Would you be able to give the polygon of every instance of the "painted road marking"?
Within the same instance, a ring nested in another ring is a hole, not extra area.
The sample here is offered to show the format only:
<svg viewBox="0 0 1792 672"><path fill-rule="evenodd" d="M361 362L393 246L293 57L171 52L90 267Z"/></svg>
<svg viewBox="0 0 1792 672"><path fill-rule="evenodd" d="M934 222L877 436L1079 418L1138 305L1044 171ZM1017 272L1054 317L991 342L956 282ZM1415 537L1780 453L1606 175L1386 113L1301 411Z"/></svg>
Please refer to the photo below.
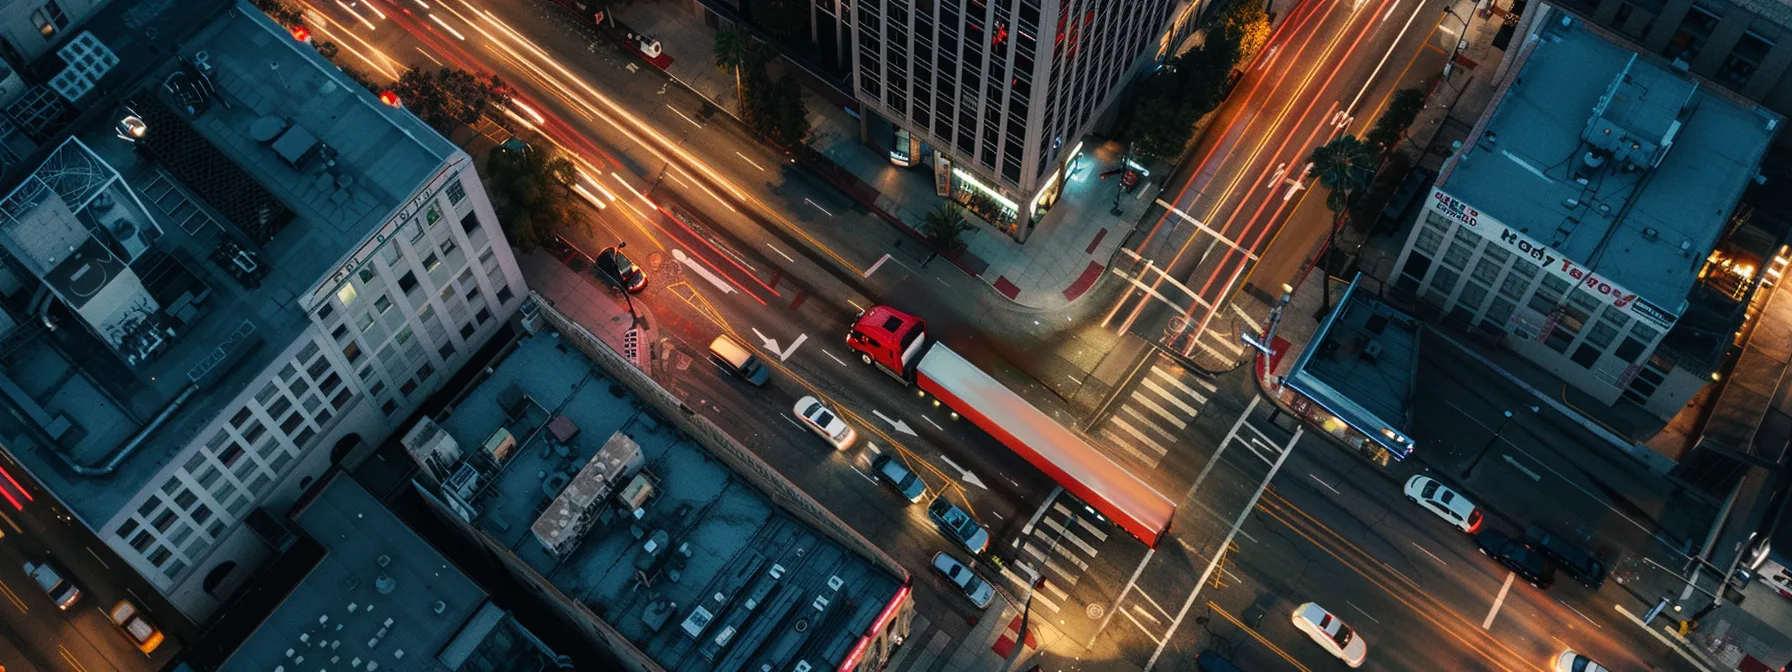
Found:
<svg viewBox="0 0 1792 672"><path fill-rule="evenodd" d="M679 116L698 128L703 128L702 124L701 124L683 113L669 104L664 105Z"/></svg>
<svg viewBox="0 0 1792 672"><path fill-rule="evenodd" d="M1178 429L1186 429L1187 423L1153 401L1148 397L1135 394L1131 398L1141 405L1152 410L1162 417Z"/></svg>
<svg viewBox="0 0 1792 672"><path fill-rule="evenodd" d="M891 425L896 431L907 434L911 436L918 436L906 422L892 418L879 411L874 410L873 415Z"/></svg>
<svg viewBox="0 0 1792 672"><path fill-rule="evenodd" d="M1592 619L1577 609L1558 599L1558 603L1572 611L1585 620L1603 630L1603 626Z"/></svg>
<svg viewBox="0 0 1792 672"><path fill-rule="evenodd" d="M1310 477L1324 486L1335 494L1341 494L1337 489L1318 477L1316 474L1309 473ZM1416 546L1416 542L1414 545Z"/></svg>
<svg viewBox="0 0 1792 672"><path fill-rule="evenodd" d="M1480 626L1485 630L1491 629L1490 627L1507 596L1515 578L1515 573L1509 572L1489 611Z"/></svg>
<svg viewBox="0 0 1792 672"><path fill-rule="evenodd" d="M1140 382L1146 387L1156 392L1164 398L1165 400L1186 412L1190 418L1198 416L1198 409L1179 399L1168 390L1149 378L1145 378Z"/></svg>
<svg viewBox="0 0 1792 672"><path fill-rule="evenodd" d="M110 567L101 556L100 556L89 547L84 546L84 549L88 551L102 566L109 571Z"/></svg>
<svg viewBox="0 0 1792 672"><path fill-rule="evenodd" d="M819 210L832 218L834 215L824 207L810 199L805 197L804 201Z"/></svg>
<svg viewBox="0 0 1792 672"><path fill-rule="evenodd" d="M886 253L879 258L871 267L863 273L863 277L867 278L881 266L886 261L890 259L890 255Z"/></svg>
<svg viewBox="0 0 1792 672"><path fill-rule="evenodd" d="M687 255L683 250L675 248L673 254L675 260L691 269L725 294L731 294L736 291L732 286Z"/></svg>
<svg viewBox="0 0 1792 672"><path fill-rule="evenodd" d="M7 516L2 512L0 512L0 520L3 520L7 526L11 527L14 532L22 534L22 530L19 525L8 516Z"/></svg>
<svg viewBox="0 0 1792 672"><path fill-rule="evenodd" d="M940 459L955 470L960 472L960 479L967 483L987 490L987 486L973 473L969 470L964 468L953 461L945 455L941 455Z"/></svg>
<svg viewBox="0 0 1792 672"><path fill-rule="evenodd" d="M1121 410L1124 415L1130 416L1138 420L1146 428L1156 433L1161 438L1166 441L1174 443L1178 440L1175 435L1159 426L1148 418L1144 412L1137 409L1130 405L1121 406Z"/></svg>
<svg viewBox="0 0 1792 672"><path fill-rule="evenodd" d="M780 413L779 415L788 422L797 427L806 431L806 428L802 425L793 420L786 414Z"/></svg>
<svg viewBox="0 0 1792 672"><path fill-rule="evenodd" d="M799 334L787 349L780 350L776 339L769 338L755 328L750 329L762 341L762 346L778 356L781 362L786 361L806 340L806 334Z"/></svg>
<svg viewBox="0 0 1792 672"><path fill-rule="evenodd" d="M1120 435L1114 433L1110 430L1104 428L1101 433L1106 436L1112 439L1136 457L1148 465L1155 466L1157 463L1157 459L1145 454L1129 442L1125 441Z"/></svg>
<svg viewBox="0 0 1792 672"><path fill-rule="evenodd" d="M1098 554L1097 549L1074 534L1054 518L1048 518L1040 522L1055 532L1058 538L1070 541L1092 557Z"/></svg>
<svg viewBox="0 0 1792 672"><path fill-rule="evenodd" d="M923 418L925 421L932 425L937 429L943 432L944 431L943 427L929 417L924 415Z"/></svg>
<svg viewBox="0 0 1792 672"><path fill-rule="evenodd" d="M1167 453L1167 449L1162 446L1129 423L1123 418L1117 416L1112 419L1115 425L1131 434L1151 447L1158 452L1160 458Z"/></svg>
<svg viewBox="0 0 1792 672"><path fill-rule="evenodd" d="M852 469L867 480L871 482L875 485L876 481L869 475L862 470L855 466L849 465Z"/></svg>
<svg viewBox="0 0 1792 672"><path fill-rule="evenodd" d="M1380 23L1385 23L1394 13L1400 4L1398 0L1390 4L1389 8L1380 21Z"/></svg>
<svg viewBox="0 0 1792 672"><path fill-rule="evenodd" d="M4 593L5 597L17 608L23 613L28 613L29 608L4 582L0 582L0 593Z"/></svg>
<svg viewBox="0 0 1792 672"><path fill-rule="evenodd" d="M794 263L794 259L770 243L768 241L765 245L788 261Z"/></svg>
<svg viewBox="0 0 1792 672"><path fill-rule="evenodd" d="M735 154L762 172L766 170L759 164L738 151L734 151Z"/></svg>
<svg viewBox="0 0 1792 672"><path fill-rule="evenodd" d="M1376 623L1380 623L1379 619L1377 619L1368 612L1346 600L1346 604Z"/></svg>
<svg viewBox="0 0 1792 672"><path fill-rule="evenodd" d="M843 366L847 365L844 361L825 350L821 350L825 355Z"/></svg>
<svg viewBox="0 0 1792 672"><path fill-rule="evenodd" d="M1448 566L1442 559L1420 546L1416 542L1412 542L1413 546L1442 565Z"/></svg>

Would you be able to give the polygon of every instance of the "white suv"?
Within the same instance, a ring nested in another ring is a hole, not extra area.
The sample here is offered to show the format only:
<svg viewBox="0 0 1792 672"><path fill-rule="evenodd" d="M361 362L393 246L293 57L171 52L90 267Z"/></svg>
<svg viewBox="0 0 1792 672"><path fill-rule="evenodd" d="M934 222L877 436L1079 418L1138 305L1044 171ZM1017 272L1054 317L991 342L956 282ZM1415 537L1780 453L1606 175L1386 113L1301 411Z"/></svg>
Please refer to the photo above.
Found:
<svg viewBox="0 0 1792 672"><path fill-rule="evenodd" d="M1473 504L1450 488L1427 476L1415 475L1408 480L1403 488L1406 498L1431 511L1465 533L1474 534L1479 530L1483 522L1483 514Z"/></svg>

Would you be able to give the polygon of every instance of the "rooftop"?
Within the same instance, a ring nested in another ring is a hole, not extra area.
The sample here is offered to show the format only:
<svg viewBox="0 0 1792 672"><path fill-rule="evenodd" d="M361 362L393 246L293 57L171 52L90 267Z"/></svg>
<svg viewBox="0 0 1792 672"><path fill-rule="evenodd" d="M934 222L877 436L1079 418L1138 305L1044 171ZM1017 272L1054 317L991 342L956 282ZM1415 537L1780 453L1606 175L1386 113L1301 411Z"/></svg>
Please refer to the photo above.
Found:
<svg viewBox="0 0 1792 672"><path fill-rule="evenodd" d="M463 492L476 526L519 556L571 598L585 603L667 671L791 669L801 660L816 668L836 669L901 588L898 580L818 531L798 521L690 438L655 419L625 386L608 377L555 332L545 330L524 340L441 421L441 432L471 453L466 463L500 468L495 478L445 477L450 501ZM413 450L431 432L421 429L406 437Z"/></svg>
<svg viewBox="0 0 1792 672"><path fill-rule="evenodd" d="M1410 424L1409 410L1418 359L1420 322L1359 289L1355 281L1314 335L1314 346L1307 348L1285 378L1285 383L1352 425L1402 459L1414 448L1404 433ZM1375 428L1389 428L1402 435L1401 441L1377 432Z"/></svg>
<svg viewBox="0 0 1792 672"><path fill-rule="evenodd" d="M415 533L351 478L336 476L294 515L298 527L326 549L324 557L222 666L231 670L379 671L468 672L535 671L553 656L504 611L491 603L487 592Z"/></svg>
<svg viewBox="0 0 1792 672"><path fill-rule="evenodd" d="M1718 88L1705 86L1669 69L1654 56L1637 54L1584 27L1579 19L1554 18L1538 32L1535 47L1488 119L1475 151L1464 152L1439 186L1486 216L1498 220L1671 313L1679 313L1709 252L1723 234L1733 211L1783 118Z"/></svg>
<svg viewBox="0 0 1792 672"><path fill-rule="evenodd" d="M131 93L118 116L73 132L73 137L20 184L0 186L0 245L16 263L0 265L0 306L18 326L0 337L0 351L8 354L0 390L22 413L0 415L0 436L90 524L103 524L310 324L302 299L440 166L459 155L456 148L406 112L387 107L248 3L236 3L197 32L178 52L140 80L114 85ZM123 470L120 450L164 410L173 411ZM41 280L73 311L30 301L33 289ZM133 144L113 122L129 114L144 122L143 136ZM59 328L47 335L38 314L46 311Z"/></svg>

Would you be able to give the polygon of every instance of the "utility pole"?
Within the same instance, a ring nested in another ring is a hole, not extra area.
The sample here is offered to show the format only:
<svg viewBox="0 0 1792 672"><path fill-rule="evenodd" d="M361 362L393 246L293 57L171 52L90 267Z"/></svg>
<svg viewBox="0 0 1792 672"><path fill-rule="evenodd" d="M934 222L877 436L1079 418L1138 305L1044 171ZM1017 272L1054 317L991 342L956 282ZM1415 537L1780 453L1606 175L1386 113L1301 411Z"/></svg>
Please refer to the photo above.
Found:
<svg viewBox="0 0 1792 672"><path fill-rule="evenodd" d="M1475 468L1488 452L1499 440L1502 433L1510 423L1514 415L1511 411L1503 411L1503 419L1485 444L1477 453L1466 468L1461 473L1460 478L1464 480L1468 479ZM1529 409L1534 413L1540 412L1540 407L1533 406Z"/></svg>

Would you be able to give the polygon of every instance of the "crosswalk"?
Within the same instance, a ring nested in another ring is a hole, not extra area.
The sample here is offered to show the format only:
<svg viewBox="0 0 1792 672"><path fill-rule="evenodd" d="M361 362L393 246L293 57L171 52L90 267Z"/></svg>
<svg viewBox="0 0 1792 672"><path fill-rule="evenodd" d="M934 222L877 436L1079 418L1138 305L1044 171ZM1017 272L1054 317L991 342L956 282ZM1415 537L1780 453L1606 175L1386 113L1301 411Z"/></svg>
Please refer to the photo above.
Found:
<svg viewBox="0 0 1792 672"><path fill-rule="evenodd" d="M1160 355L1144 371L1129 395L1123 399L1096 433L1147 468L1155 468L1168 454L1171 448L1217 390L1212 383L1186 374L1179 368Z"/></svg>

